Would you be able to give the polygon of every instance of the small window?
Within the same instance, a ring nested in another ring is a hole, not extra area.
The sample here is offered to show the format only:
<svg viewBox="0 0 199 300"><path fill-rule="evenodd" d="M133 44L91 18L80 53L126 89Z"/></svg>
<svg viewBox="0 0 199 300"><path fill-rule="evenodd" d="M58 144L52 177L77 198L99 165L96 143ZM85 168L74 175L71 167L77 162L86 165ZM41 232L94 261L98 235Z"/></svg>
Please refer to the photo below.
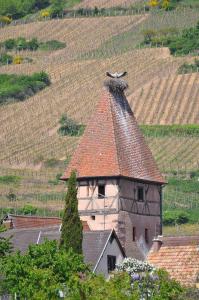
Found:
<svg viewBox="0 0 199 300"><path fill-rule="evenodd" d="M138 201L144 201L144 191L143 187L138 187Z"/></svg>
<svg viewBox="0 0 199 300"><path fill-rule="evenodd" d="M105 196L105 185L99 185L98 188L98 198L104 198Z"/></svg>
<svg viewBox="0 0 199 300"><path fill-rule="evenodd" d="M95 220L95 215L92 215L91 218L93 220Z"/></svg>
<svg viewBox="0 0 199 300"><path fill-rule="evenodd" d="M132 234L132 240L135 241L136 239L136 227L133 227Z"/></svg>
<svg viewBox="0 0 199 300"><path fill-rule="evenodd" d="M116 256L108 255L107 258L107 262L108 272L110 272L114 270L115 270L116 262Z"/></svg>
<svg viewBox="0 0 199 300"><path fill-rule="evenodd" d="M149 241L148 230L149 229L145 228L145 242L148 243Z"/></svg>

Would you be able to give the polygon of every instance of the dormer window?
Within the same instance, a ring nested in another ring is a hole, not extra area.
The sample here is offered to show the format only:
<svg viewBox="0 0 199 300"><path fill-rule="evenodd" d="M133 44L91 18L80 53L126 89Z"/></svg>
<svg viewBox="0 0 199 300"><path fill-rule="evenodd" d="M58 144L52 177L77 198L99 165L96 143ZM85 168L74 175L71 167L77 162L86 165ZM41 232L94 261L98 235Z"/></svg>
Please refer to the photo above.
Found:
<svg viewBox="0 0 199 300"><path fill-rule="evenodd" d="M99 199L104 198L105 198L105 185L104 184L100 184L99 186L98 184L98 198L101 198Z"/></svg>
<svg viewBox="0 0 199 300"><path fill-rule="evenodd" d="M138 187L138 201L144 201L144 191L143 187Z"/></svg>

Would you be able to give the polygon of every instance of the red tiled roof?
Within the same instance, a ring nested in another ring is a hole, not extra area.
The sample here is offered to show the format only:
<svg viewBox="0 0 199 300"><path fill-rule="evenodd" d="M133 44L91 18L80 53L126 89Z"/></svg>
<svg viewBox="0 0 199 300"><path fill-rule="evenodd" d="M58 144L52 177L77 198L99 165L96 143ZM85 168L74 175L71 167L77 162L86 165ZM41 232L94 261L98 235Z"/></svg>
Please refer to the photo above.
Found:
<svg viewBox="0 0 199 300"><path fill-rule="evenodd" d="M186 236L182 237L164 237L162 241L163 243L158 252L153 251L153 246L149 253L147 259L148 262L159 268L163 268L167 270L171 277L175 279L181 283L186 286L194 286L198 280L197 276L199 275L199 236L191 236L189 237Z"/></svg>
<svg viewBox="0 0 199 300"><path fill-rule="evenodd" d="M76 150L68 167L62 179L66 181L69 177L72 170L77 170L77 178L94 177L102 177L123 176L131 178L161 183L165 182L157 167L150 150L146 143L122 89L118 88L113 91L110 87L113 82L116 87L125 82L117 79L111 79L104 89L102 98L98 103L95 111Z"/></svg>
<svg viewBox="0 0 199 300"><path fill-rule="evenodd" d="M62 219L57 217L48 217L34 216L14 215L11 214L5 219L13 221L12 222L12 228L16 229L25 228L30 228L45 227L57 225L61 225ZM82 221L83 229L85 231L90 231L90 229L87 222L86 221Z"/></svg>

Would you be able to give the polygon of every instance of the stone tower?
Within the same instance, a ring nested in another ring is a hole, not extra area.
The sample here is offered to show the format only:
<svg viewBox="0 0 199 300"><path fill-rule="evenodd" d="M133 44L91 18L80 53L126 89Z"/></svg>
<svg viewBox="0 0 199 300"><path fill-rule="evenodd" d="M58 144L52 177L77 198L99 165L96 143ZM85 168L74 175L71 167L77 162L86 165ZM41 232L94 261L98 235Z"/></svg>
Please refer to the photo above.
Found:
<svg viewBox="0 0 199 300"><path fill-rule="evenodd" d="M72 170L76 170L77 174L78 188L79 212L82 220L87 221L92 231L93 230L115 229L122 244L126 252L127 256L132 256L139 259L143 259L152 245L152 239L157 235L162 233L162 187L165 182L156 165L151 152L146 143L126 98L124 92L127 87L127 83L123 80L115 78L107 80L104 84L103 95L98 103L95 111L89 122L73 156L62 179L67 181Z"/></svg>

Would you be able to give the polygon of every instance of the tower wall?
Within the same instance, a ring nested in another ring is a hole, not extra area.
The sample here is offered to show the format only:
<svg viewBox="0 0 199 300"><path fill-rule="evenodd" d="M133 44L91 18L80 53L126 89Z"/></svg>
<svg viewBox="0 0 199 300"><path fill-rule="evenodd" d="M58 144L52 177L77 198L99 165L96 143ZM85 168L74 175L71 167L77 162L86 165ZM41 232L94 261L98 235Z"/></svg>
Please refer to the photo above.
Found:
<svg viewBox="0 0 199 300"><path fill-rule="evenodd" d="M148 183L140 181L135 181L122 178L120 180L116 179L105 179L107 180L98 179L79 182L78 194L80 218L87 222L91 230L105 230L114 228L126 252L127 256L132 256L143 260L150 248L154 237L161 233L161 206L160 185L153 183ZM98 198L98 185L103 184L105 185L105 198ZM139 200L138 189L143 190L143 199Z"/></svg>
<svg viewBox="0 0 199 300"><path fill-rule="evenodd" d="M160 185L129 180L125 179L121 179L119 183L119 205L118 228L118 235L122 244L125 249L127 256L133 256L139 259L143 259L146 255L152 245L152 241L155 236L161 233L161 206ZM139 187L143 190L143 199L139 201L138 192Z"/></svg>

